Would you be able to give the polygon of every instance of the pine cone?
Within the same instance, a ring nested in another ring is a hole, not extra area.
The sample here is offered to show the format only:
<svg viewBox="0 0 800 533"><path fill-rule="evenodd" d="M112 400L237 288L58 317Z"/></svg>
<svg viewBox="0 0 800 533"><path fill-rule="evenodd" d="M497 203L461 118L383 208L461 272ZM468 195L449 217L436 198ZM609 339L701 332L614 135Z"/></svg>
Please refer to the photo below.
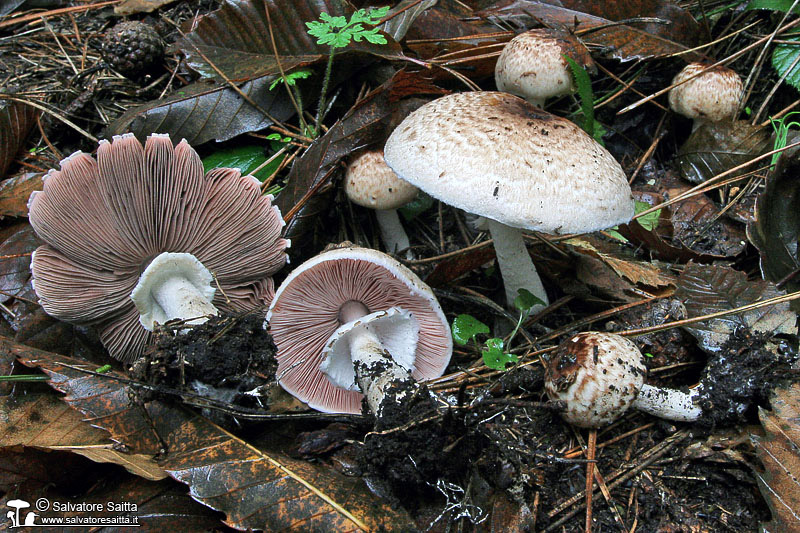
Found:
<svg viewBox="0 0 800 533"><path fill-rule="evenodd" d="M141 77L162 61L165 49L164 44L157 32L150 26L144 23L135 21L127 21L118 23L106 33L102 48L103 57L109 66L124 76L133 79Z"/></svg>

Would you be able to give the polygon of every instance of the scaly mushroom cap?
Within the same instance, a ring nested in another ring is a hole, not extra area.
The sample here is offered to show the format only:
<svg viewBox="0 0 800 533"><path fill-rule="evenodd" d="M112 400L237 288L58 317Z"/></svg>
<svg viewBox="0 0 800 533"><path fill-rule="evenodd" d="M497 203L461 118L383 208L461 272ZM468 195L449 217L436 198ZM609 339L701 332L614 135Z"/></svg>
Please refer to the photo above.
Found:
<svg viewBox="0 0 800 533"><path fill-rule="evenodd" d="M36 250L31 265L37 295L47 314L72 323L98 326L101 340L114 358L128 362L141 355L151 335L139 324L139 314L129 295L152 259L163 252L183 252L192 254L215 275L221 291L217 291L213 303L222 310L241 311L268 305L274 292L271 276L285 264L288 241L279 237L284 222L268 196L262 196L257 180L234 169L216 168L204 175L200 158L184 139L175 148L167 135L151 135L144 146L130 133L99 144L97 159L78 151L62 161L60 170L51 170L45 178L43 191L32 195L28 205L31 225L46 244Z"/></svg>
<svg viewBox="0 0 800 533"><path fill-rule="evenodd" d="M267 317L273 338L278 348L278 379L283 388L313 408L324 412L357 413L361 411L362 393L335 386L320 370L326 345L340 326L340 310L345 303L353 301L362 303L370 313L397 307L409 312L418 323L419 329L413 375L418 380L432 379L441 375L449 362L452 351L452 340L448 322L432 292L414 273L387 255L374 250L355 247L343 247L324 252L295 268L277 290Z"/></svg>
<svg viewBox="0 0 800 533"><path fill-rule="evenodd" d="M630 408L643 385L647 370L641 353L633 342L619 335L596 332L586 332L577 335L563 342L548 359L545 368L546 373L545 388L549 397L554 400L563 400L566 404L566 410L560 413L565 420L576 426L596 428L615 420Z"/></svg>
<svg viewBox="0 0 800 533"><path fill-rule="evenodd" d="M493 219L509 226L554 234L588 232L607 228L629 221L634 213L634 201L624 172L612 155L572 122L544 112L518 97L501 92L469 92L448 95L432 101L410 114L391 134L384 148L386 163L402 178L442 201L466 211Z"/></svg>
<svg viewBox="0 0 800 533"><path fill-rule="evenodd" d="M714 67L701 74L697 74L709 66L702 63L690 63L679 72L672 80L672 84L677 84L696 75L696 77L674 88L669 91L669 103L672 110L691 119L700 119L715 122L727 119L731 119L735 116L743 91L743 84L737 73L731 69L721 66Z"/></svg>
<svg viewBox="0 0 800 533"><path fill-rule="evenodd" d="M586 47L571 34L553 29L539 28L517 35L504 47L495 67L495 79L498 90L532 100L543 101L548 98L570 93L575 91L571 70L564 56L569 57L582 66L593 67L594 64Z"/></svg>
<svg viewBox="0 0 800 533"><path fill-rule="evenodd" d="M415 186L399 178L384 161L382 150L373 150L362 153L351 161L347 168L344 184L344 190L350 200L358 205L378 210L396 209L411 201L416 197L418 190Z"/></svg>

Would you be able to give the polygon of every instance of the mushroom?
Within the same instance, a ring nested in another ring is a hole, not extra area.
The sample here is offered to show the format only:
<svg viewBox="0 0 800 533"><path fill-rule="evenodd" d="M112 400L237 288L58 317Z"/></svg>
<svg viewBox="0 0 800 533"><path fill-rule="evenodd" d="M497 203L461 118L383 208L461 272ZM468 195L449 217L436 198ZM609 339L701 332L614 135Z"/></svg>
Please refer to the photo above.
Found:
<svg viewBox="0 0 800 533"><path fill-rule="evenodd" d="M415 274L387 255L375 250L345 246L324 252L297 267L278 288L267 315L267 321L278 349L278 381L284 389L313 408L325 412L360 413L363 390L371 411L379 415L381 402L391 384L405 383L414 389L416 380L425 380L440 376L450 361L452 341L448 323L433 293Z"/></svg>
<svg viewBox="0 0 800 533"><path fill-rule="evenodd" d="M29 201L29 217L34 230L47 243L36 250L31 263L35 290L43 308L50 315L72 323L98 326L101 340L114 358L129 362L142 354L154 323L177 318L187 319L215 313L217 307L227 311L242 311L268 305L274 292L271 276L285 264L288 241L279 237L284 222L269 196L262 196L257 180L234 169L216 168L203 175L203 166L196 152L184 140L174 147L168 135L151 134L144 147L131 133L100 142L96 161L89 155L78 151L62 161L60 170L51 170L45 178L43 191L33 193Z"/></svg>
<svg viewBox="0 0 800 533"><path fill-rule="evenodd" d="M556 351L547 358L545 388L550 399L565 401L566 407L561 416L570 423L580 427L596 428L614 421L632 407L662 418L678 421L695 421L701 416L703 410L693 402L699 396L697 388L687 393L672 389L657 388L644 383L647 372L643 355L632 341L619 335L599 332L585 332L576 335L560 344Z"/></svg>
<svg viewBox="0 0 800 533"><path fill-rule="evenodd" d="M406 259L413 259L409 241L398 216L397 209L415 198L418 191L416 187L399 178L385 163L382 150L373 150L364 152L352 160L348 165L345 177L344 189L348 198L355 204L374 209L384 244L389 253L396 253L402 250L406 251Z"/></svg>
<svg viewBox="0 0 800 533"><path fill-rule="evenodd" d="M693 119L693 131L705 122L719 122L725 120L731 120L735 117L743 92L743 84L737 73L731 69L723 66L710 66L703 63L695 62L687 65L672 79L672 84L676 86L669 91L668 99L671 108L674 112Z"/></svg>
<svg viewBox="0 0 800 533"><path fill-rule="evenodd" d="M526 289L546 303L547 296L525 245L522 228L553 234L591 232L629 221L634 213L634 200L623 169L609 152L573 123L540 110L518 97L502 92L471 92L447 95L428 103L412 113L392 132L385 146L385 160L398 176L446 203L489 219L489 225L505 287L507 303L511 306L520 289Z"/></svg>
<svg viewBox="0 0 800 533"><path fill-rule="evenodd" d="M495 67L495 79L498 90L522 97L535 106L543 109L546 98L569 94L575 90L571 69L564 56L568 57L580 65L593 69L594 63L587 48L573 35L559 30L540 28L522 33L514 37L503 49Z"/></svg>

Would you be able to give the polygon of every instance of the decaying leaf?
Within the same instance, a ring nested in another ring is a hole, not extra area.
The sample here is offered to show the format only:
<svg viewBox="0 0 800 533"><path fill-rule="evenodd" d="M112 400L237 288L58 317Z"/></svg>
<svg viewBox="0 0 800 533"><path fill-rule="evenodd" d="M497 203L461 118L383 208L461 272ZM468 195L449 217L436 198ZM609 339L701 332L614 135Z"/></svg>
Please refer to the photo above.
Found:
<svg viewBox="0 0 800 533"><path fill-rule="evenodd" d="M125 16L140 13L149 13L159 8L174 2L177 0L125 0L114 7L115 14Z"/></svg>
<svg viewBox="0 0 800 533"><path fill-rule="evenodd" d="M18 445L77 453L95 462L119 464L133 474L148 480L157 480L167 478L166 474L150 456L141 454L129 454L116 450L108 438L108 432L92 426L75 410L70 407L53 394L30 394L17 397L0 397L0 447Z"/></svg>
<svg viewBox="0 0 800 533"><path fill-rule="evenodd" d="M800 269L800 257L798 257L798 240L800 236L800 182L797 178L800 167L800 159L796 154L789 157L780 157L774 171L768 176L764 192L757 198L755 221L747 226L747 236L760 253L761 269L764 277L774 282L778 282ZM795 277L786 281L785 286L790 291L800 290L800 278Z"/></svg>
<svg viewBox="0 0 800 533"><path fill-rule="evenodd" d="M311 235L323 212L327 210L333 190L331 184L338 165L345 158L357 150L382 141L387 133L387 128L392 112L388 94L393 84L393 77L362 99L321 137L317 139L293 165L287 178L287 185L276 198L275 202L285 217L289 217L284 233L285 237L292 240L293 245L288 251L292 254L302 254L304 246L311 243ZM404 80L405 75L397 74Z"/></svg>
<svg viewBox="0 0 800 533"><path fill-rule="evenodd" d="M5 303L22 291L31 279L30 265L32 252L42 243L28 224L25 227L15 233L0 245L0 303Z"/></svg>
<svg viewBox="0 0 800 533"><path fill-rule="evenodd" d="M657 266L651 263L638 261L631 257L625 257L620 253L619 249L595 237L586 235L565 241L576 253L589 255L597 258L613 269L616 274L628 280L634 284L639 284L651 287L662 287L674 283L674 278L666 272L662 272Z"/></svg>
<svg viewBox="0 0 800 533"><path fill-rule="evenodd" d="M800 530L800 383L794 383L782 389L776 389L771 402L772 412L759 408L759 417L765 432L764 437L753 435L751 439L757 455L763 466L763 471L754 471L761 492L772 512L772 521L762 525L764 531L770 533L792 532Z"/></svg>
<svg viewBox="0 0 800 533"><path fill-rule="evenodd" d="M771 135L767 129L744 121L733 122L707 123L696 129L679 150L677 161L682 177L694 183L702 183L716 175L743 164L772 149ZM751 170L751 165L738 170L736 175L741 175Z"/></svg>
<svg viewBox="0 0 800 533"><path fill-rule="evenodd" d="M15 102L0 99L0 179L4 178L6 172L17 154L25 139L35 122L38 111L33 107Z"/></svg>
<svg viewBox="0 0 800 533"><path fill-rule="evenodd" d="M683 301L690 318L731 309L782 295L782 291L778 290L771 282L761 280L749 281L745 273L727 267L715 265L701 265L690 262L684 269L678 280L678 288L674 296ZM718 352L738 327L755 333L784 334L797 334L796 314L790 310L788 302L777 304L690 325L685 327L698 341L703 349L712 353Z"/></svg>
<svg viewBox="0 0 800 533"><path fill-rule="evenodd" d="M197 415L174 405L156 401L136 405L132 389L115 378L125 378L117 373L99 375L87 374L79 369L94 369L83 361L29 348L0 338L0 350L13 352L25 365L38 367L50 376L50 385L67 394L64 400L92 420L95 425L108 429L114 439L141 453L161 452L159 465L175 479L189 485L192 497L211 508L226 513L226 524L239 529L253 529L271 531L290 529L339 532L343 531L412 530L414 525L406 515L370 493L360 478L348 478L334 471L289 458L278 452L269 453L253 446Z"/></svg>
<svg viewBox="0 0 800 533"><path fill-rule="evenodd" d="M186 139L191 145L198 145L212 140L225 141L244 133L263 129L277 121L284 121L296 113L285 91L269 90L270 78L259 78L240 85L240 90L260 107L255 108L225 83L198 82L184 87L175 94L162 100L153 101L129 110L117 118L108 128L108 136L132 131L142 143L150 133L169 133L173 139Z"/></svg>
<svg viewBox="0 0 800 533"><path fill-rule="evenodd" d="M690 15L673 4L656 0L630 3L608 2L597 4L575 0L571 2L562 2L557 5L533 0L515 0L511 2L501 2L477 14L486 18L494 17L520 28L528 28L543 24L548 26L579 30L579 35L586 43L601 47L612 57L625 61L661 57L682 52L687 60L695 60L699 54L685 52L697 43L700 28ZM613 24L613 21L645 16L655 17L666 22L662 24L641 23ZM587 8L592 5L600 6L596 14L591 14Z"/></svg>
<svg viewBox="0 0 800 533"><path fill-rule="evenodd" d="M305 22L316 21L323 12L333 16L345 16L354 9L349 3L332 0L227 0L220 9L198 20L193 29L179 44L191 67L206 76L217 77L217 72L208 65L209 60L230 79L238 81L280 74L279 63L285 72L327 58L330 48L326 45L317 44L316 38L308 34ZM400 46L391 36L384 34L388 42L384 45L372 44L365 40L353 42L339 53L360 52L391 59L405 59ZM270 37L270 30L274 36L275 48Z"/></svg>
<svg viewBox="0 0 800 533"><path fill-rule="evenodd" d="M28 212L27 203L32 192L42 189L42 173L26 173L14 178L10 178L0 182L0 217L22 217L27 216Z"/></svg>

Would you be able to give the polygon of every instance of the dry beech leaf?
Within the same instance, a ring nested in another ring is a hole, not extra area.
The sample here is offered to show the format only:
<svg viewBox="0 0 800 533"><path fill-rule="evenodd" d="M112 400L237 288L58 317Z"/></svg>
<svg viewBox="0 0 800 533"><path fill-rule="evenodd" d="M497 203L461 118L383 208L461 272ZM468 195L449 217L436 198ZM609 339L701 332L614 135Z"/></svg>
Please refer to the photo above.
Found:
<svg viewBox="0 0 800 533"><path fill-rule="evenodd" d="M266 76L280 75L279 63L285 72L328 58L330 47L316 43L316 38L308 34L305 22L318 20L320 13L325 12L332 16L346 16L354 10L350 4L336 0L227 0L220 9L196 21L193 28L177 45L186 54L188 65L207 77L218 77L217 72L208 65L209 61L230 79L239 81ZM365 40L351 43L337 53L362 52L390 59L404 59L400 45L390 36L384 33L388 43L383 45L370 43ZM274 37L275 49L270 38L270 28ZM266 13L269 9L269 21Z"/></svg>
<svg viewBox="0 0 800 533"><path fill-rule="evenodd" d="M713 265L700 265L689 262L678 279L678 288L674 296L683 301L690 318L727 310L782 295L782 291L778 290L771 282L761 280L749 281L746 274L728 267ZM711 353L717 353L737 328L743 328L747 331L774 334L797 334L796 314L791 311L788 302L713 319L685 327L700 343L701 348Z"/></svg>
<svg viewBox="0 0 800 533"><path fill-rule="evenodd" d="M544 25L570 30L577 28L581 39L588 44L604 48L609 56L623 61L647 59L682 53L684 58L690 61L699 58L698 54L686 51L696 45L700 27L685 11L670 3L655 0L631 3L613 2L593 3L574 1L561 2L557 5L531 0L516 0L511 2L501 2L478 13L480 17L489 18L495 17L507 24L511 24L521 29ZM669 22L665 24L635 23L614 25L612 21L645 16L653 16ZM600 6L595 14L582 11L593 5ZM621 9L609 9L611 5ZM626 4L630 4L630 8L625 8Z"/></svg>
<svg viewBox="0 0 800 533"><path fill-rule="evenodd" d="M0 99L0 179L4 178L5 174L18 152L35 122L38 111L33 107L15 102L7 101Z"/></svg>
<svg viewBox="0 0 800 533"><path fill-rule="evenodd" d="M95 462L121 465L134 475L150 480L164 479L168 476L149 455L128 454L114 449L114 445L109 441L107 432L92 426L81 418L80 414L52 394L28 394L16 398L6 397L0 398L0 447L20 445L75 453L83 456Z"/></svg>
<svg viewBox="0 0 800 533"><path fill-rule="evenodd" d="M28 213L28 209L27 204L32 192L42 190L42 181L43 173L25 173L17 177L6 179L0 183L0 217L26 217Z"/></svg>
<svg viewBox="0 0 800 533"><path fill-rule="evenodd" d="M171 477L188 485L193 498L207 506L226 513L226 525L242 530L286 530L336 532L392 530L397 531L413 530L413 525L409 517L372 494L360 478L346 477L332 470L259 449L199 416L175 405L154 401L141 405L132 404L133 391L112 376L85 374L78 369L92 367L80 360L29 348L0 338L0 349L13 352L23 364L40 368L50 376L50 385L66 394L64 400L92 420L94 424L108 430L112 437L139 453L151 453L155 444L162 446L159 464Z"/></svg>
<svg viewBox="0 0 800 533"><path fill-rule="evenodd" d="M770 533L795 532L800 530L800 383L794 383L784 388L776 389L771 400L772 412L759 408L759 417L766 434L762 437L753 435L751 439L764 470L754 472L761 492L772 512L772 521L762 525L763 531Z"/></svg>
<svg viewBox="0 0 800 533"><path fill-rule="evenodd" d="M238 88L259 106L255 108L226 84L203 81L189 85L167 98L150 102L130 109L116 119L108 128L107 136L133 132L142 143L150 133L169 133L173 139L185 139L191 144L196 146L212 140L225 141L244 133L263 129L272 124L273 120L266 116L262 110L278 121L283 121L296 114L285 92L281 90L269 90L270 78L259 78L243 84Z"/></svg>
<svg viewBox="0 0 800 533"><path fill-rule="evenodd" d="M438 262L432 271L425 279L426 284L432 287L441 287L451 282L461 276L476 269L482 265L494 259L496 254L493 246L485 246L481 248L476 248L460 253L454 257Z"/></svg>
<svg viewBox="0 0 800 533"><path fill-rule="evenodd" d="M675 282L674 278L651 263L638 261L632 258L626 258L618 253L620 247L609 244L595 237L585 236L564 241L573 248L576 253L589 255L597 258L613 269L616 274L636 284L640 284L651 287L665 287Z"/></svg>
<svg viewBox="0 0 800 533"><path fill-rule="evenodd" d="M765 127L751 125L747 121L706 123L695 130L679 150L677 160L678 166L683 177L693 183L702 183L716 175L743 164L772 149L772 137ZM737 171L737 176L752 170L751 164ZM752 165L756 167L764 162Z"/></svg>

